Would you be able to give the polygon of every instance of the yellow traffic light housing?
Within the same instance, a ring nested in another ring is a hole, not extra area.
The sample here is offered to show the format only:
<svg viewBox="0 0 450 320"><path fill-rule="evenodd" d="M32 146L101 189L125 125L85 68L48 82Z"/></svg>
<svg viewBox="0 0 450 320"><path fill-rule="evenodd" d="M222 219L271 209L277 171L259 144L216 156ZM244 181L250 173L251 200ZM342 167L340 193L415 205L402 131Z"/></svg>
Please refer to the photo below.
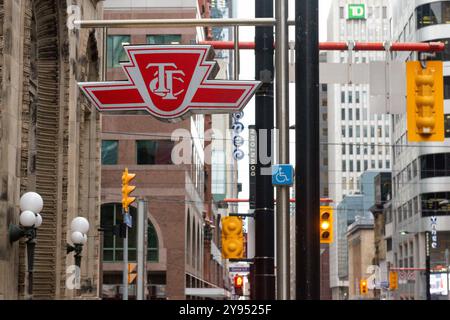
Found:
<svg viewBox="0 0 450 320"><path fill-rule="evenodd" d="M427 61L424 69L419 61L409 61L407 64L407 115L408 141L413 142L440 141L444 141L445 136L444 127L443 81L443 65L442 61Z"/></svg>
<svg viewBox="0 0 450 320"><path fill-rule="evenodd" d="M333 208L330 206L321 206L320 209L320 222L319 220L320 226L320 243L328 243L328 244L333 242Z"/></svg>
<svg viewBox="0 0 450 320"><path fill-rule="evenodd" d="M395 271L390 271L389 274L389 289L392 290L396 290L398 287L398 273Z"/></svg>
<svg viewBox="0 0 450 320"><path fill-rule="evenodd" d="M128 212L129 207L136 199L135 197L131 197L130 194L132 192L136 189L136 186L132 186L128 184L135 178L136 174L128 172L128 168L125 168L125 169L122 176L122 206L125 212Z"/></svg>
<svg viewBox="0 0 450 320"><path fill-rule="evenodd" d="M365 295L366 294L368 293L368 288L367 281L366 279L362 279L361 281L360 279L360 293Z"/></svg>
<svg viewBox="0 0 450 320"><path fill-rule="evenodd" d="M242 259L244 256L244 248L243 227L243 223L241 217L232 216L228 216L221 219L222 225L222 257L225 259Z"/></svg>
<svg viewBox="0 0 450 320"><path fill-rule="evenodd" d="M137 264L135 263L128 263L128 284L130 284L134 282L137 276L136 270L137 266Z"/></svg>

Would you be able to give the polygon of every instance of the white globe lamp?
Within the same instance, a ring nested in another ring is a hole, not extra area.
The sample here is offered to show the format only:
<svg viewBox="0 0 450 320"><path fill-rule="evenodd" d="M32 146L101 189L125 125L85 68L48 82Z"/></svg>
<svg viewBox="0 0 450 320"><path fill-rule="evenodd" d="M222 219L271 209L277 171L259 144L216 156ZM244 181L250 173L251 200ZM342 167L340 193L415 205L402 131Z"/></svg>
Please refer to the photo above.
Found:
<svg viewBox="0 0 450 320"><path fill-rule="evenodd" d="M73 231L77 231L83 234L87 234L89 229L89 223L87 219L83 217L77 217L72 220L71 226L71 230Z"/></svg>
<svg viewBox="0 0 450 320"><path fill-rule="evenodd" d="M28 210L24 210L20 215L19 220L21 225L25 227L32 227L35 225L37 218L36 220L36 216L34 212Z"/></svg>
<svg viewBox="0 0 450 320"><path fill-rule="evenodd" d="M31 211L37 214L41 212L43 208L43 200L41 196L37 193L35 192L28 192L23 195L22 196L20 200L20 207L21 211Z"/></svg>

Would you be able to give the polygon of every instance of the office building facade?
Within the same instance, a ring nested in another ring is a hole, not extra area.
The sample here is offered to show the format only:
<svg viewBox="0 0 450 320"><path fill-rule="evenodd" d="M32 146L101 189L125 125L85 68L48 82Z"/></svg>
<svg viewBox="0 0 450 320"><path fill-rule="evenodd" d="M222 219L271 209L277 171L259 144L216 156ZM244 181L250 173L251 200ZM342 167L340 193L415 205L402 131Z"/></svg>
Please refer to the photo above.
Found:
<svg viewBox="0 0 450 320"><path fill-rule="evenodd" d="M437 239L430 250L431 270L431 299L448 299L447 286L443 287L446 279L444 273L449 266L445 258L450 246L450 218L448 214L449 207L447 203L450 198L450 108L449 100L450 54L448 43L450 31L450 1L391 1L392 9L392 40L402 42L418 42L443 41L446 45L445 50L433 56L421 57L415 52L400 52L394 55L395 60L403 61L423 59L430 60L442 60L444 65L444 76L445 90L444 94L445 136L444 142L432 143L411 143L407 141L406 114L394 115L392 140L393 148L392 212L386 217L386 241L392 244L392 249L388 248L387 257L392 267L399 271L399 289L394 293L393 298L400 299L427 299L426 284L426 232L436 231ZM406 272L407 268L414 271Z"/></svg>
<svg viewBox="0 0 450 320"><path fill-rule="evenodd" d="M360 186L359 175L368 170L391 170L390 129L390 118L386 115L374 114L370 104L370 89L368 84L335 84L328 86L328 150L329 158L328 163L329 197L338 205L345 196L360 192ZM382 42L388 40L390 35L389 10L389 1L383 0L351 1L347 0L336 0L332 2L328 20L328 41L335 41ZM357 52L329 51L327 61L331 63L367 63L371 61L383 61L387 55L383 52L373 52L363 51ZM330 283L333 293L333 299L339 299L347 286L346 282L339 281L338 272L339 246L336 242L330 245Z"/></svg>

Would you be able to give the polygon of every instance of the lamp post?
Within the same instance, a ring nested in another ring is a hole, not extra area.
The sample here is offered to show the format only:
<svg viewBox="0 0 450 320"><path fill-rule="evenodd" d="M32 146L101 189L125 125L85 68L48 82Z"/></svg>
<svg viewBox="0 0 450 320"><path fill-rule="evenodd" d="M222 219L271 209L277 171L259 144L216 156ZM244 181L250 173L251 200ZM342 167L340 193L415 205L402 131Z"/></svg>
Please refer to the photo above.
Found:
<svg viewBox="0 0 450 320"><path fill-rule="evenodd" d="M81 264L81 253L83 250L83 246L87 241L87 234L89 230L89 222L86 218L80 217L75 217L70 225L71 233L70 239L72 240L73 245L67 244L67 254L73 251L75 252L74 259L75 257L75 281L76 285L75 288L78 289L80 288L81 279L80 278L81 272L80 274Z"/></svg>
<svg viewBox="0 0 450 320"><path fill-rule="evenodd" d="M75 271L75 278L76 284L75 288L78 289L80 288L80 283L81 283L80 279L81 257L82 259L81 253L84 245L87 241L87 233L89 230L89 223L87 219L83 217L77 217L72 220L71 225L71 240L74 245L67 244L67 254L74 251L75 265L76 266Z"/></svg>
<svg viewBox="0 0 450 320"><path fill-rule="evenodd" d="M10 224L9 227L9 237L10 243L17 241L22 237L26 237L27 257L28 287L28 291L29 299L32 299L33 285L34 259L34 255L36 243L37 229L42 225L42 217L40 213L43 208L43 199L37 192L27 192L20 198L20 207L21 213L19 219L20 225Z"/></svg>

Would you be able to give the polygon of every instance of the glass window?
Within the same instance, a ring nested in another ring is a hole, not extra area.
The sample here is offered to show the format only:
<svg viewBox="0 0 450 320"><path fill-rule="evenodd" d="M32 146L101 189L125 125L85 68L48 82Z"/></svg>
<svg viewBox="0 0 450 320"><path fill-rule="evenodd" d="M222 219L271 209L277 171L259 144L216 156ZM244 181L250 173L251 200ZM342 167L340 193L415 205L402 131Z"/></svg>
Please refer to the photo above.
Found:
<svg viewBox="0 0 450 320"><path fill-rule="evenodd" d="M378 164L378 168L381 169L383 168L383 161L381 160L379 160Z"/></svg>
<svg viewBox="0 0 450 320"><path fill-rule="evenodd" d="M153 141L151 140L136 140L137 160L137 164L172 164L171 156L171 152L174 145L174 141L158 140Z"/></svg>
<svg viewBox="0 0 450 320"><path fill-rule="evenodd" d="M360 136L360 126L356 126L356 137L359 138Z"/></svg>
<svg viewBox="0 0 450 320"><path fill-rule="evenodd" d="M130 44L130 35L108 35L107 40L107 68L113 68L120 67L120 62L128 61L128 58L123 47L124 44Z"/></svg>
<svg viewBox="0 0 450 320"><path fill-rule="evenodd" d="M387 19L387 8L388 7L384 6L382 8L382 17L383 19Z"/></svg>
<svg viewBox="0 0 450 320"><path fill-rule="evenodd" d="M355 101L356 103L360 103L360 93L361 92L357 91L355 93L356 97L355 95Z"/></svg>
<svg viewBox="0 0 450 320"><path fill-rule="evenodd" d="M353 169L353 160L350 160L349 163L349 171L351 171L352 173ZM352 188L351 186L350 188Z"/></svg>
<svg viewBox="0 0 450 320"><path fill-rule="evenodd" d="M346 116L345 118L346 111L345 113L345 108L342 108L341 111L341 120L345 120Z"/></svg>
<svg viewBox="0 0 450 320"><path fill-rule="evenodd" d="M349 108L348 112L348 116L349 120L353 120L353 109L351 108Z"/></svg>
<svg viewBox="0 0 450 320"><path fill-rule="evenodd" d="M450 138L450 114L445 114L444 117L444 122L445 134L445 138Z"/></svg>
<svg viewBox="0 0 450 320"><path fill-rule="evenodd" d="M450 99L450 76L444 76L444 99Z"/></svg>
<svg viewBox="0 0 450 320"><path fill-rule="evenodd" d="M359 122L360 118L360 110L358 107L356 110L355 108L356 116L356 120L358 120Z"/></svg>
<svg viewBox="0 0 450 320"><path fill-rule="evenodd" d="M346 130L345 126L342 126L341 129L341 133L342 137L344 137L345 139L346 135Z"/></svg>
<svg viewBox="0 0 450 320"><path fill-rule="evenodd" d="M339 15L340 19L344 19L344 7L339 7Z"/></svg>
<svg viewBox="0 0 450 320"><path fill-rule="evenodd" d="M342 171L345 172L346 170L346 160L342 160Z"/></svg>
<svg viewBox="0 0 450 320"><path fill-rule="evenodd" d="M121 204L112 204L105 204L101 206L101 227L106 230L103 234L103 259L107 262L118 262L123 261L123 239L117 235L118 229L116 229L123 220L122 217L122 208ZM159 258L158 247L158 238L155 229L149 219L148 221L147 261L158 262ZM128 230L128 253L130 261L136 261L136 243L137 237L136 228L132 228ZM137 211L135 207L130 207L130 214L133 220L131 221L136 221L136 215ZM114 233L111 231L115 230Z"/></svg>
<svg viewBox="0 0 450 320"><path fill-rule="evenodd" d="M368 169L368 160L364 160L364 171L367 171Z"/></svg>
<svg viewBox="0 0 450 320"><path fill-rule="evenodd" d="M361 172L361 162L359 161L355 162L357 163L357 172Z"/></svg>
<svg viewBox="0 0 450 320"><path fill-rule="evenodd" d="M352 155L353 155L353 144L349 144L349 154Z"/></svg>
<svg viewBox="0 0 450 320"><path fill-rule="evenodd" d="M350 125L349 130L349 138L352 138L353 136L353 129Z"/></svg>
<svg viewBox="0 0 450 320"><path fill-rule="evenodd" d="M351 91L349 91L348 96L349 101L347 102L352 103L353 101L352 102L353 98L352 100L353 96L353 92Z"/></svg>
<svg viewBox="0 0 450 320"><path fill-rule="evenodd" d="M344 144L342 144L342 155L345 155L346 153L346 145Z"/></svg>
<svg viewBox="0 0 450 320"><path fill-rule="evenodd" d="M363 129L363 134L364 138L367 138L368 131L366 126L364 126Z"/></svg>
<svg viewBox="0 0 450 320"><path fill-rule="evenodd" d="M180 44L181 42L181 34L167 34L165 35L147 35L147 43L150 44Z"/></svg>
<svg viewBox="0 0 450 320"><path fill-rule="evenodd" d="M386 160L386 169L390 169L390 160Z"/></svg>
<svg viewBox="0 0 450 320"><path fill-rule="evenodd" d="M450 176L450 153L442 153L438 154L432 154L420 156L421 178L423 179L428 178L439 177L443 177Z"/></svg>
<svg viewBox="0 0 450 320"><path fill-rule="evenodd" d="M341 91L341 103L345 103L345 91Z"/></svg>
<svg viewBox="0 0 450 320"><path fill-rule="evenodd" d="M102 144L101 155L102 161L100 162L104 165L113 165L117 164L118 158L118 141L116 140L102 140Z"/></svg>
<svg viewBox="0 0 450 320"><path fill-rule="evenodd" d="M376 167L375 160L371 160L371 169L375 169Z"/></svg>

